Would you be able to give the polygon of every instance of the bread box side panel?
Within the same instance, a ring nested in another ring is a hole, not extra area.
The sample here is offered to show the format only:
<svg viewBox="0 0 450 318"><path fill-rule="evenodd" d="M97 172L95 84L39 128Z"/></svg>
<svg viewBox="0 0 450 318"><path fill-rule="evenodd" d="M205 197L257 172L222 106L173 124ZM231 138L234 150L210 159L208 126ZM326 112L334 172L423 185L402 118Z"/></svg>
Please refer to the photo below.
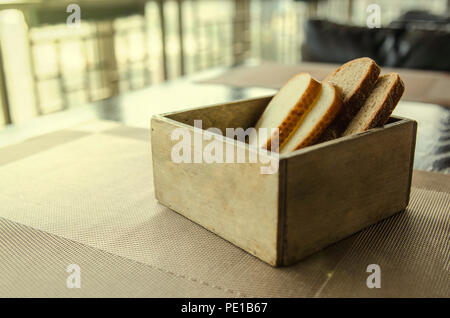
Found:
<svg viewBox="0 0 450 318"><path fill-rule="evenodd" d="M199 132L192 127L161 116L156 116L152 118L151 128L153 168L155 194L158 201L225 239L272 265L276 265L277 251L278 193L278 173L270 174L260 174L260 168L268 164L260 163L175 163L171 157L172 147L180 141L171 141L171 135L174 129L181 128L187 129L190 133L191 138L191 154L194 155L194 144L193 140ZM225 153L226 143L233 145L235 155L242 144L223 138L222 144ZM248 147L243 148L248 158ZM209 142L203 142L203 150Z"/></svg>
<svg viewBox="0 0 450 318"><path fill-rule="evenodd" d="M282 260L284 265L291 264L310 254L315 252L368 226L406 208L409 198L417 122L402 119L381 128L371 130L363 134L341 138L297 153L286 159L286 183L285 188L286 212L283 230L284 243Z"/></svg>
<svg viewBox="0 0 450 318"><path fill-rule="evenodd" d="M202 119L202 128L207 129L211 127L218 128L224 135L227 128L237 128L239 127L245 129L254 125L274 95L261 97L231 102L227 103L195 108L184 111L171 113L167 114L163 114L164 117L172 119L178 122L192 126L194 125L194 120Z"/></svg>

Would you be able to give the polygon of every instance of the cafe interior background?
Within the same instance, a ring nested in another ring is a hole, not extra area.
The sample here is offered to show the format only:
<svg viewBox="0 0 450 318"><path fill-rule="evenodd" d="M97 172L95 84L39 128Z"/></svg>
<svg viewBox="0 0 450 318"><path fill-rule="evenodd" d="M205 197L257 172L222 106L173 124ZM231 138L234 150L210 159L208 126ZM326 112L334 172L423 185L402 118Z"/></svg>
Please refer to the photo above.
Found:
<svg viewBox="0 0 450 318"><path fill-rule="evenodd" d="M57 112L112 97L128 91L137 90L167 81L217 68L230 68L242 65L256 65L266 62L292 64L308 61L340 64L358 56L370 56L381 66L442 71L450 71L448 44L450 28L449 20L450 0L410 0L406 1L378 0L279 1L271 0L90 0L69 1L55 0L36 0L20 1L2 0L0 6L0 128L12 124L21 124L35 117ZM373 2L379 7L379 27L368 27ZM81 22L75 26L70 24L71 6L74 2L80 10Z"/></svg>

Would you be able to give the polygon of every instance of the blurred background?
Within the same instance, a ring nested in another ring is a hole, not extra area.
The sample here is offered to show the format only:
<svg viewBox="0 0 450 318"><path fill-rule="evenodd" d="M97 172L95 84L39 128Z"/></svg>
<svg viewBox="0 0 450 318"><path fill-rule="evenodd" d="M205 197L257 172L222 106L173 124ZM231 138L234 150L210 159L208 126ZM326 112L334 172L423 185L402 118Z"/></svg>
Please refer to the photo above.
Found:
<svg viewBox="0 0 450 318"><path fill-rule="evenodd" d="M0 126L25 122L32 118L115 96L123 92L140 89L170 80L216 68L231 68L245 64L256 64L266 61L289 64L312 62L341 63L360 56L370 56L380 65L392 67L450 72L450 0L325 0L321 1L267 0L52 0L0 0ZM67 12L69 4L75 4L80 8L81 24L67 26L67 20L73 11ZM368 19L378 10L370 4L376 4L379 9L379 21Z"/></svg>

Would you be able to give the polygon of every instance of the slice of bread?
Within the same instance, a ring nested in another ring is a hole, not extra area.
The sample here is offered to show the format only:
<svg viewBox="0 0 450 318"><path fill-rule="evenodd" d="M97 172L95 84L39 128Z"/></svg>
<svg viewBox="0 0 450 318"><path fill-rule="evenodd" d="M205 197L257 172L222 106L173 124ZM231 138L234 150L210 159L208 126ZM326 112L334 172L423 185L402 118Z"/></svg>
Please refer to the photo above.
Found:
<svg viewBox="0 0 450 318"><path fill-rule="evenodd" d="M343 135L345 136L359 133L375 127L381 126L386 123L395 107L400 99L404 91L404 84L400 77L397 73L390 73L379 77L374 88L360 110L349 124Z"/></svg>
<svg viewBox="0 0 450 318"><path fill-rule="evenodd" d="M272 99L255 126L257 133L250 136L249 140L249 144L259 147L265 148L272 151L278 151L278 149L271 149L271 143L273 136L271 130L273 128L278 128L278 141L279 149L286 140L295 127L303 120L304 116L309 110L313 102L317 96L320 90L321 84L313 78L308 73L301 73L296 75L288 81ZM265 130L266 134L261 134L261 129Z"/></svg>
<svg viewBox="0 0 450 318"><path fill-rule="evenodd" d="M380 67L370 58L365 57L350 61L337 68L334 72L327 76L324 80L334 84L341 91L343 99L343 106L336 118L320 137L319 142L330 140L341 136L350 122L360 109L372 90L378 78L380 71Z"/></svg>
<svg viewBox="0 0 450 318"><path fill-rule="evenodd" d="M280 153L283 154L291 152L313 144L321 134L335 118L342 106L342 97L340 91L333 85L323 81L321 90L312 108L305 117L303 121L296 130L292 133L287 142L281 149Z"/></svg>

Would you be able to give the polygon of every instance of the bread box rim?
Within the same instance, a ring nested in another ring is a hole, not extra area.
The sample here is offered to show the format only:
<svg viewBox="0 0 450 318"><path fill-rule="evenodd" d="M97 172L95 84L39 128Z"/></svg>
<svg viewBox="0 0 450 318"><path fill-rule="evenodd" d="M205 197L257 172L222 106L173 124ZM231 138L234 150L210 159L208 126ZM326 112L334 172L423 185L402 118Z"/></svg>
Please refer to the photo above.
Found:
<svg viewBox="0 0 450 318"><path fill-rule="evenodd" d="M366 135L375 133L380 130L387 129L410 122L418 123L414 120L409 118L393 115L388 118L396 121L385 124L381 127L372 128L357 134L339 137L334 139L316 144L285 154L280 154L272 152L267 153L268 156L275 156L280 160L287 159L311 151L349 140L356 138L361 138ZM187 128L193 128L193 125L186 124L171 118L169 116L191 111L221 106L225 104L237 104L254 100L258 100L268 98L273 98L274 94L266 95L258 97L235 100L230 102L217 103L187 108L181 110L152 115L151 120L154 118L159 119L163 118L167 121L177 123L177 124ZM258 149L249 145L248 143L222 136L224 142L231 142L244 147L249 150L257 151ZM206 131L203 128L202 131Z"/></svg>

